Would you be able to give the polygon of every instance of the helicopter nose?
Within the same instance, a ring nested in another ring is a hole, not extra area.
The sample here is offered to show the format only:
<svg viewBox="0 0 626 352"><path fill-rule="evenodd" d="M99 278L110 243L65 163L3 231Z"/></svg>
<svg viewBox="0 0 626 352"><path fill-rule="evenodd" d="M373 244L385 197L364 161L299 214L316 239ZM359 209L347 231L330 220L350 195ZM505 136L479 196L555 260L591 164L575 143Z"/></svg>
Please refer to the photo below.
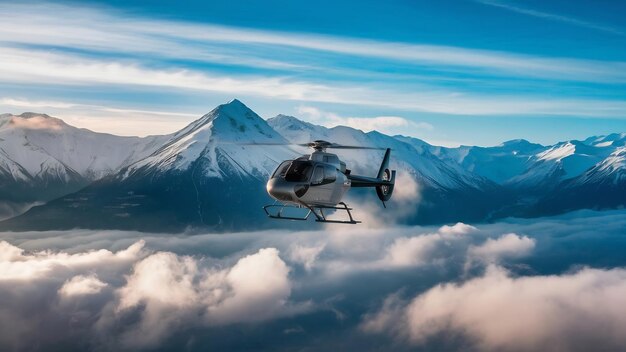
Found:
<svg viewBox="0 0 626 352"><path fill-rule="evenodd" d="M294 197L293 185L291 185L287 182L281 179L275 178L269 180L266 186L266 189L269 195L274 198L281 201L293 201Z"/></svg>

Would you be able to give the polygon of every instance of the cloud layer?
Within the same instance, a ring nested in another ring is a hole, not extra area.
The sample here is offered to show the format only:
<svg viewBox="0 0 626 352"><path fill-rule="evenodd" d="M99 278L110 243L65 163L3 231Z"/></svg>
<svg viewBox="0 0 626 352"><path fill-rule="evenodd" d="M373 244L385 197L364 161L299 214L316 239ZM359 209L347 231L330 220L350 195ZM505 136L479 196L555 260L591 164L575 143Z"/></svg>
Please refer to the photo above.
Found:
<svg viewBox="0 0 626 352"><path fill-rule="evenodd" d="M293 349L313 345L326 349L374 350L394 346L395 350L435 349L532 350L548 345L558 350L614 349L626 342L619 332L626 328L623 309L626 286L623 231L626 213L617 211L604 213L582 212L555 218L511 221L493 224L470 225L461 223L438 227L335 227L314 231L270 231L221 235L207 234L193 235L81 230L0 234L0 299L11 304L0 307L0 346L4 349L101 349L105 350L172 349L185 345L191 350L252 348L246 342L257 341L257 347L268 349ZM586 251L596 255L580 257Z"/></svg>
<svg viewBox="0 0 626 352"><path fill-rule="evenodd" d="M440 334L457 334L466 337L470 344L479 350L500 351L534 351L547 348L552 351L581 351L598 349L617 350L626 343L626 336L622 333L626 327L626 270L620 269L606 270L584 269L574 273L555 276L513 277L499 266L490 266L484 275L460 284L445 284L439 285L418 296L405 305L393 301L393 297L389 298L382 310L366 320L362 328L369 332L390 332L412 344L419 345Z"/></svg>

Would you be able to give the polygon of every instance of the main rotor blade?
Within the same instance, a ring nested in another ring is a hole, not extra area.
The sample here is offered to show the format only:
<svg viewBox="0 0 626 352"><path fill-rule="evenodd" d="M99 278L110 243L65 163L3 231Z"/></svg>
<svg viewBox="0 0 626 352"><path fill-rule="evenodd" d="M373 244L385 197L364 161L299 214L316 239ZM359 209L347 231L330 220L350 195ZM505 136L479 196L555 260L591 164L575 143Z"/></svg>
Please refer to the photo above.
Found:
<svg viewBox="0 0 626 352"><path fill-rule="evenodd" d="M385 150L388 148L375 147L357 146L341 145L337 145L333 144L333 145L328 146L328 148L339 149L360 149L379 150Z"/></svg>
<svg viewBox="0 0 626 352"><path fill-rule="evenodd" d="M233 142L228 144L246 145L250 145L269 146L300 146L307 147L310 145L307 143L303 144L291 143L280 143L260 142Z"/></svg>
<svg viewBox="0 0 626 352"><path fill-rule="evenodd" d="M320 143L321 141L315 141L317 142L301 143L285 143L263 142L227 142L226 144L248 145L267 146L293 146L310 147L315 149L318 148L347 149L351 149L356 150L360 149L369 150L385 150L386 148L375 147L359 146L342 145L333 143Z"/></svg>

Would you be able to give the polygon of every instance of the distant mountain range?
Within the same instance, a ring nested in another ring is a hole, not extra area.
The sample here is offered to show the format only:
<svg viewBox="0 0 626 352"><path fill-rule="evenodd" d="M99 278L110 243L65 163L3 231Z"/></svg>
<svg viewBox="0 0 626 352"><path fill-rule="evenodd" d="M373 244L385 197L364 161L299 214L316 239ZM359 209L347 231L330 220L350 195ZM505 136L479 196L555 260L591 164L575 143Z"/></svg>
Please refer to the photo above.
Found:
<svg viewBox="0 0 626 352"><path fill-rule="evenodd" d="M128 229L151 231L178 231L188 228L223 230L241 230L295 225L290 222L271 221L264 216L260 206L272 202L265 192L265 182L279 162L306 153L307 149L286 145L321 139L339 143L392 149L392 164L404 178L419 185L420 202L402 210L401 222L413 224L432 224L457 221L488 221L507 216L529 217L550 215L583 208L602 209L626 206L626 133L608 135L544 146L523 140L513 140L494 147L463 146L456 148L434 146L412 137L386 135L375 131L366 133L344 126L328 128L307 123L291 116L279 115L266 121L237 99L216 108L176 133L164 136L122 137L76 128L45 114L0 115L0 218L9 218L0 223L1 230L37 230L77 228ZM382 157L381 153L369 150L343 150L337 153L356 172L367 175L375 173ZM370 201L378 205L372 192L351 190L352 202ZM389 213L407 205L391 200ZM400 181L396 186L396 192L403 192Z"/></svg>

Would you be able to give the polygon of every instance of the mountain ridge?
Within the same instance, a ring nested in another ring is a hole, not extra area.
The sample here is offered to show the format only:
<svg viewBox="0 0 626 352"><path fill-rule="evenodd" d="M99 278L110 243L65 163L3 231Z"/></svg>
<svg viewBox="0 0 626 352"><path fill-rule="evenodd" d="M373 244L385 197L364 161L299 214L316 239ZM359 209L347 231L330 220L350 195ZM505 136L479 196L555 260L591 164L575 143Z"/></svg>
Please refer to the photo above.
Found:
<svg viewBox="0 0 626 352"><path fill-rule="evenodd" d="M393 167L414 180L420 186L422 201L413 212L403 218L406 223L434 223L458 221L488 221L494 217L517 216L532 216L568 210L572 207L602 208L620 206L620 197L624 190L624 151L620 148L626 143L626 132L590 137L582 141L565 141L547 147L522 139L507 141L493 147L464 146L453 148L434 146L417 138L402 136L389 136L376 131L366 132L344 126L329 128L312 124L287 115L281 115L265 120L236 98L228 103L220 105L179 131L168 135L144 137L122 137L145 141L143 148L133 159L124 159L116 170L94 175L90 179L76 172L83 183L74 189L66 189L49 182L46 187L66 192L55 199L33 200L48 203L34 207L24 214L0 223L0 229L32 229L36 223L40 229L85 227L90 228L116 228L158 231L183 229L191 227L221 229L240 229L246 226L273 227L259 210L260 206L271 201L265 193L264 183L278 163L305 153L303 148L275 144L286 144L321 139L348 144L393 148ZM358 172L366 174L379 166L381 156L371 152L361 151L342 151L340 157ZM566 192L588 194L584 200L570 200L571 205L559 201ZM54 133L76 133L106 135L67 125ZM10 129L5 121L19 115L1 114L0 119L0 135ZM604 202L593 194L590 187L597 191L614 193L612 200ZM19 163L8 169L3 169L0 162L0 177L8 178L10 173L21 171ZM25 119L56 119L43 114L29 113ZM43 135L52 133L22 126L11 130L38 131ZM241 224L241 214L248 214L253 223ZM355 197L368 199L369 194L354 190ZM77 169L83 171L89 168L81 164ZM0 161L4 150L0 141Z"/></svg>
<svg viewBox="0 0 626 352"><path fill-rule="evenodd" d="M96 132L71 126L60 119L44 114L29 112L18 115L6 114L0 115L0 198L3 202L0 206L0 218L10 217L20 210L27 209L30 204L45 202L79 189L98 179L116 172L122 167L132 163L151 153L166 136L126 137Z"/></svg>

